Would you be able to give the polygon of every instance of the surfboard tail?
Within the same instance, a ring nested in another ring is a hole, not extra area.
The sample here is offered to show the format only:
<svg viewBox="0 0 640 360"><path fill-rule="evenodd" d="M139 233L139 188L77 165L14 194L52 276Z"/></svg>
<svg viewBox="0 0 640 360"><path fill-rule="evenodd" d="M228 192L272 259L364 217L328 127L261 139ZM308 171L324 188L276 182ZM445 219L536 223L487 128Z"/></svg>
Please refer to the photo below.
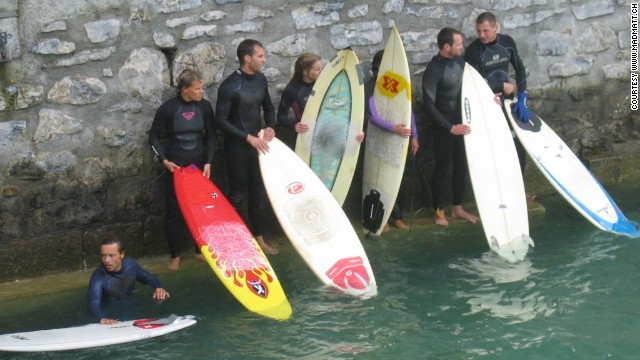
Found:
<svg viewBox="0 0 640 360"><path fill-rule="evenodd" d="M527 234L522 234L513 238L507 243L500 244L495 237L492 237L490 244L491 249L510 263L515 263L523 261L528 252L530 246L535 247L532 238Z"/></svg>

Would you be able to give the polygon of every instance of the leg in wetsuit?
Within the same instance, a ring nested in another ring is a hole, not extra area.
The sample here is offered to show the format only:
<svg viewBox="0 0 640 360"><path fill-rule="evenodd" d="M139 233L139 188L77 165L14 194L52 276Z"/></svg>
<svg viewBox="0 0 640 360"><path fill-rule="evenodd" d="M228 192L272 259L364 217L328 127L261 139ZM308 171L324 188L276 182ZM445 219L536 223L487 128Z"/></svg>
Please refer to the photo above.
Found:
<svg viewBox="0 0 640 360"><path fill-rule="evenodd" d="M432 193L434 210L443 209L443 203L442 194L448 171L450 165L453 161L452 189L453 197L453 206L462 205L468 173L467 163L463 137L451 135L447 129L441 128L435 128L434 135L435 168L432 180Z"/></svg>
<svg viewBox="0 0 640 360"><path fill-rule="evenodd" d="M228 199L232 206L238 211L249 193L248 211L251 228L253 235L257 237L262 235L263 227L262 215L264 192L264 187L261 174L259 168L258 152L246 142L233 139L227 137L225 144L225 149L228 175L229 177L229 190Z"/></svg>

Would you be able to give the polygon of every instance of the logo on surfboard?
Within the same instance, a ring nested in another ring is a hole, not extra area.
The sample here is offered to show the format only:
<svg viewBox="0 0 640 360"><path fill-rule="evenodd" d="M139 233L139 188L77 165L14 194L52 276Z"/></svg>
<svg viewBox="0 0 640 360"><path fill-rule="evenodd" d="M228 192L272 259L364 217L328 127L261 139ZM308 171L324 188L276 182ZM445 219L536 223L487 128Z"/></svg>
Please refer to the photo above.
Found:
<svg viewBox="0 0 640 360"><path fill-rule="evenodd" d="M329 96L326 100L325 106L326 105L330 106L328 107L336 108L340 108L345 106L349 104L349 100L343 96L337 95L333 95L335 96Z"/></svg>
<svg viewBox="0 0 640 360"><path fill-rule="evenodd" d="M393 98L399 94L404 91L406 93L407 99L411 100L411 87L408 81L402 76L391 71L386 71L377 81L376 86L380 93L384 96L389 98Z"/></svg>
<svg viewBox="0 0 640 360"><path fill-rule="evenodd" d="M286 187L286 190L288 193L293 195L298 194L304 190L304 184L300 182L293 182Z"/></svg>
<svg viewBox="0 0 640 360"><path fill-rule="evenodd" d="M247 275L246 282L249 287L255 295L259 296L266 299L269 296L268 287L262 279L252 272L248 272Z"/></svg>
<svg viewBox="0 0 640 360"><path fill-rule="evenodd" d="M337 261L325 274L339 287L346 290L354 289L359 290L364 290L371 282L363 261L360 256L355 256L357 257L344 258Z"/></svg>
<svg viewBox="0 0 640 360"><path fill-rule="evenodd" d="M466 123L470 124L471 122L471 112L469 100L466 96L464 99L464 107L465 117Z"/></svg>
<svg viewBox="0 0 640 360"><path fill-rule="evenodd" d="M152 329L162 327L167 325L161 322L157 322L155 321L159 319L152 318L148 318L150 319L143 319L137 320L133 322L133 326L143 329Z"/></svg>

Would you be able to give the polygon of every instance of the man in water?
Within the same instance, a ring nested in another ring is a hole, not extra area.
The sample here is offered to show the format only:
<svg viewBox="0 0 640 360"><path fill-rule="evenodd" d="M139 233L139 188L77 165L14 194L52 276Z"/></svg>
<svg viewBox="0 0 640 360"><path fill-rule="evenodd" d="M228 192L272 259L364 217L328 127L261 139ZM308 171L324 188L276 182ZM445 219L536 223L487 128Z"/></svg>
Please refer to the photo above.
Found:
<svg viewBox="0 0 640 360"><path fill-rule="evenodd" d="M128 296L132 293L136 281L154 288L153 299L163 301L169 298L170 294L163 289L158 279L153 275L144 270L141 266L131 259L125 258L125 254L122 242L117 238L113 238L102 241L100 249L101 259L102 265L95 270L91 277L88 290L88 303L90 311L96 318L100 319L100 324L107 325L116 324L118 320L107 318L101 310L102 298L122 299Z"/></svg>
<svg viewBox="0 0 640 360"><path fill-rule="evenodd" d="M462 77L464 69L463 46L462 34L458 31L451 28L442 28L437 37L439 52L430 61L423 75L422 83L423 93L423 102L426 113L433 123L434 134L435 167L432 182L432 195L435 214L435 223L442 226L448 226L448 221L445 216L442 197L444 185L450 164L453 163L452 189L453 197L452 217L476 223L477 218L464 210L462 206L464 192L468 175L468 169L463 136L468 134L472 131L468 125L462 123L461 102Z"/></svg>
<svg viewBox="0 0 640 360"><path fill-rule="evenodd" d="M268 143L275 135L276 116L269 92L267 79L262 72L266 60L264 48L260 42L252 39L245 39L238 45L237 52L240 67L225 79L219 87L216 108L216 128L224 133L224 145L229 182L228 200L235 209L239 210L245 198L248 197L248 212L252 232L264 252L270 254L277 254L278 250L267 245L263 238L264 198L264 187L259 166L258 154L268 152L269 148ZM257 137L262 128L261 116L263 112L266 125L263 138Z"/></svg>

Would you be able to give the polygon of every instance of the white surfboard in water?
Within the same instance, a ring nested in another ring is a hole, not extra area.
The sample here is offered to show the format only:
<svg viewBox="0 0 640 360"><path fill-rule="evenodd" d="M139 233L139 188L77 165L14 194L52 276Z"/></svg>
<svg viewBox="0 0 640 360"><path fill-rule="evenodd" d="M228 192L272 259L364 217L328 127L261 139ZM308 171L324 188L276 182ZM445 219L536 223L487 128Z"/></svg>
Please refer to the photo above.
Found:
<svg viewBox="0 0 640 360"><path fill-rule="evenodd" d="M578 212L599 229L631 237L640 237L638 226L627 219L613 200L593 175L557 134L540 118L535 114L531 112L531 121L527 123L515 120L511 112L513 100L504 100L504 106L509 120L520 141L533 161L550 183Z"/></svg>
<svg viewBox="0 0 640 360"><path fill-rule="evenodd" d="M269 153L259 155L260 167L264 185L273 209L283 230L298 253L323 284L331 286L352 295L367 297L377 294L377 287L370 263L355 230L341 207L320 179L293 151L275 137L269 143Z"/></svg>
<svg viewBox="0 0 640 360"><path fill-rule="evenodd" d="M141 319L121 322L111 325L102 325L98 323L75 327L0 335L0 351L21 352L35 352L68 350L90 348L138 341L164 335L193 325L197 322L192 315L180 316L172 315L164 318Z"/></svg>
<svg viewBox="0 0 640 360"><path fill-rule="evenodd" d="M472 132L464 137L469 173L484 232L491 249L510 262L517 262L523 260L533 242L529 235L528 214L523 180L513 139L507 122L500 106L495 102L493 93L483 77L470 65L466 64L463 76L462 95L462 113L463 123L470 126Z"/></svg>

